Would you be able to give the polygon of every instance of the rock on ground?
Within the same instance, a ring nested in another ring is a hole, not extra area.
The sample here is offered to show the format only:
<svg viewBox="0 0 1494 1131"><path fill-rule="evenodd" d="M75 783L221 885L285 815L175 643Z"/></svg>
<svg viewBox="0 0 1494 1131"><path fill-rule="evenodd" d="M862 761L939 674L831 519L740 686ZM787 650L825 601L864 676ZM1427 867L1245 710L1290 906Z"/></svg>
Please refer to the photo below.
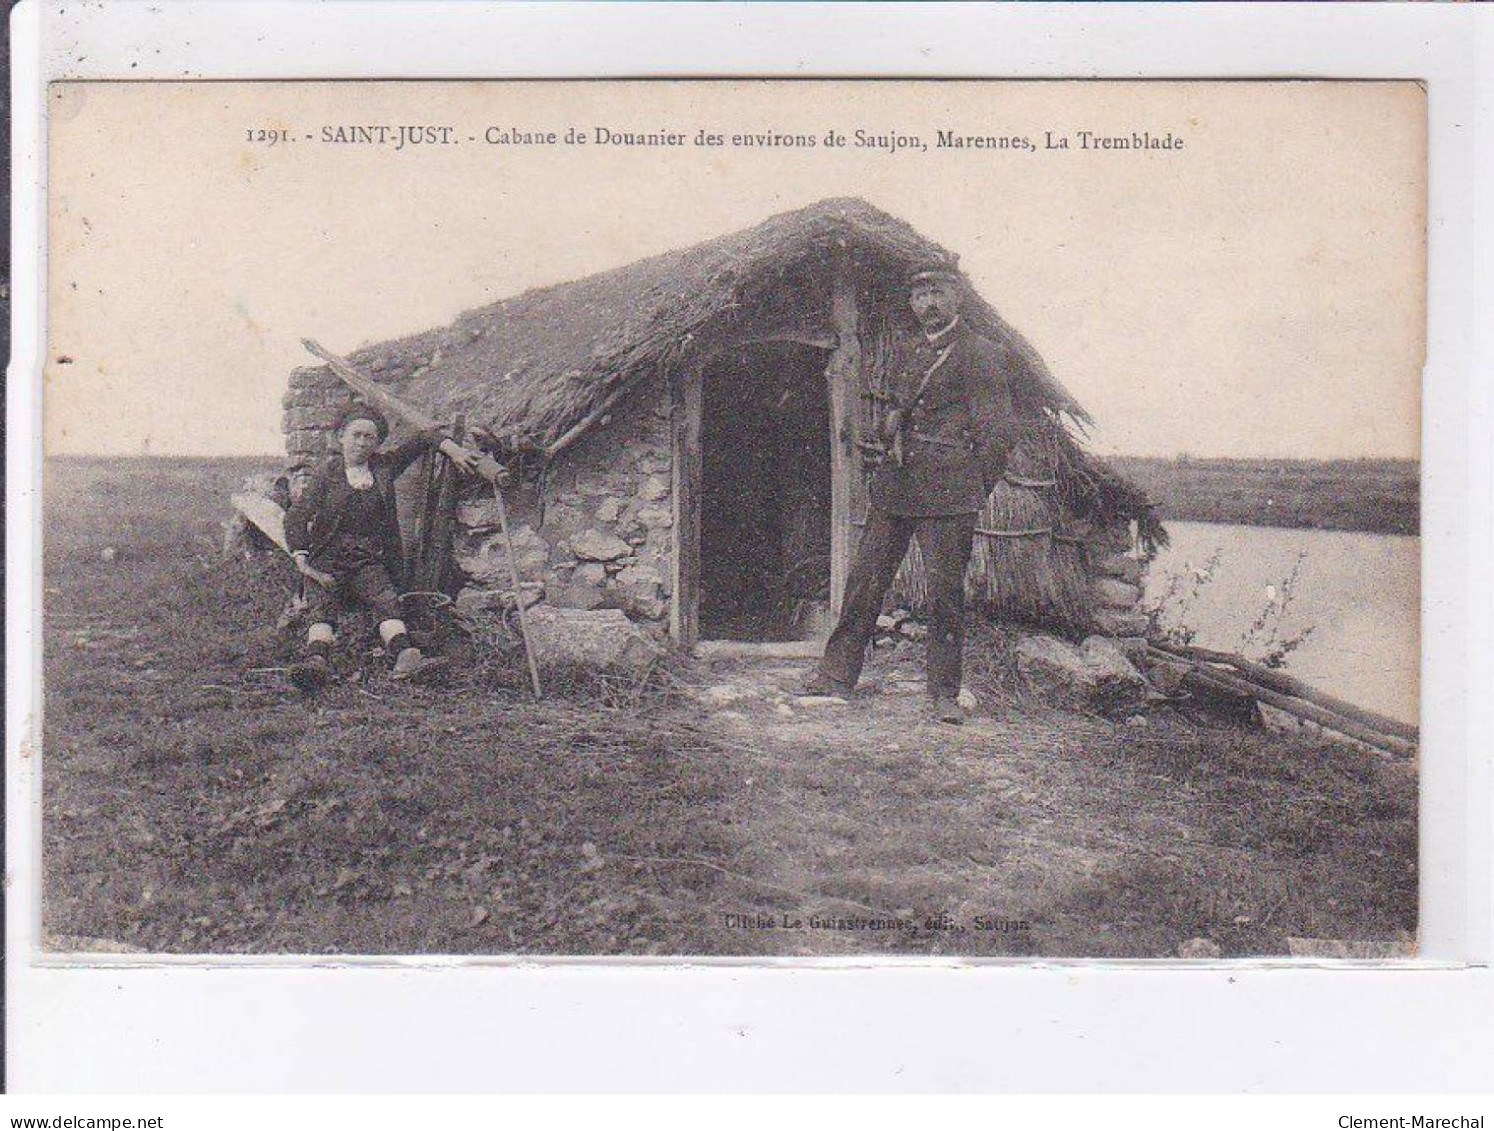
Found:
<svg viewBox="0 0 1494 1131"><path fill-rule="evenodd" d="M1108 636L1134 637L1146 635L1150 626L1146 614L1138 611L1126 611L1102 608L1094 613L1095 627Z"/></svg>
<svg viewBox="0 0 1494 1131"><path fill-rule="evenodd" d="M1108 715L1125 714L1146 702L1147 682L1115 642L1104 637L1090 636L1080 648L1044 634L1023 637L1016 647L1017 668L1024 681L1046 699L1058 706L1099 711Z"/></svg>
<svg viewBox="0 0 1494 1131"><path fill-rule="evenodd" d="M662 649L618 609L581 610L540 605L528 611L527 618L531 641L539 664L555 666L578 665L597 669L642 674L662 653Z"/></svg>
<svg viewBox="0 0 1494 1131"><path fill-rule="evenodd" d="M515 602L512 590L483 589L469 586L463 588L456 598L454 607L457 615L467 619L474 619L482 614L512 608ZM520 587L526 609L535 605L546 597L544 584L526 582Z"/></svg>
<svg viewBox="0 0 1494 1131"><path fill-rule="evenodd" d="M1136 607L1142 596L1140 587L1116 578L1100 577L1093 581L1093 591L1104 608L1122 611L1130 611Z"/></svg>

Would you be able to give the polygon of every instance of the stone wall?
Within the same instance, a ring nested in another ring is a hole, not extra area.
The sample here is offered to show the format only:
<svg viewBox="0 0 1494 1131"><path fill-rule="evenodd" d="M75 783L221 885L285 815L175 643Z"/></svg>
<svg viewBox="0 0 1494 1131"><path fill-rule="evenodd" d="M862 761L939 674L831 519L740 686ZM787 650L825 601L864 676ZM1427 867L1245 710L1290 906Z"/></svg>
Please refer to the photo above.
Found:
<svg viewBox="0 0 1494 1131"><path fill-rule="evenodd" d="M617 608L658 636L667 633L671 593L672 531L670 409L663 386L646 388L594 428L553 467L543 486L528 482L505 493L525 602L579 609ZM457 601L462 612L476 613L513 602L505 550L491 491L474 482L458 507L454 557L468 580ZM1147 620L1141 608L1145 562L1135 553L1132 531L1121 526L1089 542L1087 558L1092 575L1096 630L1110 637L1144 636ZM339 410L353 398L349 390L324 367L293 370L284 402L283 425L290 465L312 465L336 448L330 430Z"/></svg>
<svg viewBox="0 0 1494 1131"><path fill-rule="evenodd" d="M1091 575L1091 588L1094 598L1094 626L1101 634L1112 637L1135 637L1147 635L1148 619L1142 608L1146 562L1137 552L1134 532L1128 524L1109 530L1100 540L1089 543L1087 559Z"/></svg>
<svg viewBox="0 0 1494 1131"><path fill-rule="evenodd" d="M307 367L292 370L283 400L282 430L285 436L286 448L291 465L316 463L334 450L331 429L340 411L354 399L351 390L325 367Z"/></svg>
<svg viewBox="0 0 1494 1131"><path fill-rule="evenodd" d="M667 633L672 566L672 529L670 413L665 390L645 389L600 423L553 467L543 486L530 482L506 492L511 528L526 604L539 600L566 609L618 608L659 635ZM488 487L474 482L458 507L454 557L469 581L458 598L463 612L477 612L512 602L511 581L495 502ZM324 366L293 370L284 402L283 428L289 465L309 468L336 449L331 429L340 410L353 399L351 392Z"/></svg>
<svg viewBox="0 0 1494 1131"><path fill-rule="evenodd" d="M661 635L667 632L672 565L671 445L668 403L663 391L644 390L588 434L550 470L541 500L535 483L505 492L515 550L530 601L537 597L553 606L581 609L616 608ZM464 612L505 602L503 594L511 590L505 548L490 490L464 498L458 509L459 532L454 545L455 560L470 581L458 600Z"/></svg>

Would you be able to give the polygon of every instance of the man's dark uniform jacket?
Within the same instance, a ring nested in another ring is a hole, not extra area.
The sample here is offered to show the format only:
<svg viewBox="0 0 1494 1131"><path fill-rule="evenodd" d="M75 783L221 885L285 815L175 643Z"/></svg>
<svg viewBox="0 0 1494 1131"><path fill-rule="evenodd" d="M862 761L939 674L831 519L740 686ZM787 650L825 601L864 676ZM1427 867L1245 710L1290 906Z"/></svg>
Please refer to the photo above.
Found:
<svg viewBox="0 0 1494 1131"><path fill-rule="evenodd" d="M978 512L1002 475L1015 438L1008 356L994 343L970 331L961 318L931 341L925 334L909 335L895 347L888 390L902 410L903 466L888 461L878 470L870 486L871 506L897 516L931 516Z"/></svg>
<svg viewBox="0 0 1494 1131"><path fill-rule="evenodd" d="M1009 360L1000 346L971 332L958 318L940 333L911 335L894 344L887 393L897 402L891 415L901 459L887 458L878 468L870 486L871 504L857 553L849 571L839 622L828 641L818 672L831 687L848 688L856 684L885 594L913 537L917 536L927 572L930 624L927 665L929 692L936 699L953 699L960 691L963 638L963 587L979 510L1003 473L1015 439Z"/></svg>

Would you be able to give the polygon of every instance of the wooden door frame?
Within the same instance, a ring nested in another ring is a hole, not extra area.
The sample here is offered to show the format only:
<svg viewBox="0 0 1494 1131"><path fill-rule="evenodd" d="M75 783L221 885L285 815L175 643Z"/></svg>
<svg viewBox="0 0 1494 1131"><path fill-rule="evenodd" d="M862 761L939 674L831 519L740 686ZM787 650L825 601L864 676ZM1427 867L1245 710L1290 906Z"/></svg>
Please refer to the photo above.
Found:
<svg viewBox="0 0 1494 1131"><path fill-rule="evenodd" d="M830 405L831 485L831 569L830 612L837 619L841 610L850 564L858 535L855 519L860 485L861 461L857 441L859 437L862 363L859 327L859 313L854 280L844 268L836 272L832 289L831 316L836 342L825 371Z"/></svg>
<svg viewBox="0 0 1494 1131"><path fill-rule="evenodd" d="M712 360L708 358L671 377L669 382L671 441L673 544L671 571L670 634L678 646L687 651L693 650L698 642L699 620L701 524L703 389L705 368Z"/></svg>
<svg viewBox="0 0 1494 1131"><path fill-rule="evenodd" d="M839 612L856 531L853 519L853 496L861 461L855 443L858 429L860 352L855 295L851 283L838 277L832 301L835 335L788 330L745 338L704 356L669 380L673 523L669 633L679 647L692 652L699 642L699 607L701 572L701 520L703 461L702 445L705 373L722 352L751 345L789 343L831 350L825 373L829 395L829 424L831 451L831 605L834 615Z"/></svg>

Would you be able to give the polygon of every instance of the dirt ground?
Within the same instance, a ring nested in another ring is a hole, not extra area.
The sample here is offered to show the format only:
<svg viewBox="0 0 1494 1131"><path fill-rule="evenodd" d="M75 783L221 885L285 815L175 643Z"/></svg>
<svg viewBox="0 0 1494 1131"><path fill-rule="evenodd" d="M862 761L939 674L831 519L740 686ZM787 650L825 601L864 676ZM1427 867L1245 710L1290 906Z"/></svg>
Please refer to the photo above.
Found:
<svg viewBox="0 0 1494 1131"><path fill-rule="evenodd" d="M59 460L47 464L45 549L44 926L49 946L200 953L430 953L786 955L923 954L1170 957L1190 940L1210 939L1225 956L1286 953L1288 937L1403 942L1416 932L1416 770L1311 738L1206 724L1164 711L1122 723L1051 709L1023 695L1004 658L1010 637L992 628L972 633L967 673L979 706L964 728L924 721L916 645L875 653L864 693L850 704L800 702L808 660L673 660L640 685L557 676L544 704L525 699L521 671L493 662L465 664L443 688L392 685L363 637L343 642L337 684L308 703L284 681L292 640L275 626L289 583L280 563L220 559L218 546L228 493L256 466L247 461Z"/></svg>

